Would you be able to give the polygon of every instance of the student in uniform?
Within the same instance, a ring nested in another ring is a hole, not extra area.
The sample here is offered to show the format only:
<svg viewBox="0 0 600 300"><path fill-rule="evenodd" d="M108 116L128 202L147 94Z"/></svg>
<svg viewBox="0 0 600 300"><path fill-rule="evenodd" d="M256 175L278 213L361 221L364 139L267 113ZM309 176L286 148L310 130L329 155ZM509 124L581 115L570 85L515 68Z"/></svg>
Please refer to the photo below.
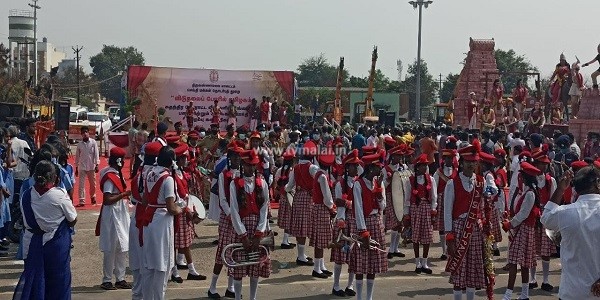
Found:
<svg viewBox="0 0 600 300"><path fill-rule="evenodd" d="M360 237L360 247L356 245L353 249L354 253L349 267L356 275L356 295L359 300L363 299L363 278L366 273L367 277L367 287L366 300L372 300L373 296L374 281L376 274L385 273L388 269L388 262L385 251L381 251L374 249L370 249L370 240L374 240L381 248L385 243L385 237L384 228L381 216L386 205L385 194L385 188L382 183L381 171L383 167L382 161L384 157L381 152L361 157L365 167L365 171L353 186L353 201L356 219L357 233Z"/></svg>
<svg viewBox="0 0 600 300"><path fill-rule="evenodd" d="M496 183L497 179L494 170L496 162L496 157L485 152L481 152L480 157L481 169L482 175L485 181L485 185L488 189L484 191L486 197L491 208L492 213L488 221L490 233L494 236L493 249L497 251L497 243L502 242L502 235L500 225L501 218L499 216L496 212L497 202L500 201L498 190Z"/></svg>
<svg viewBox="0 0 600 300"><path fill-rule="evenodd" d="M130 220L127 200L131 193L127 188L122 172L123 163L126 152L123 148L113 147L110 151L108 162L108 166L100 171L100 186L103 192L103 198L101 211L97 221L95 234L99 237L99 247L103 254L103 278L100 287L105 290L128 289L133 287L125 281L126 259L128 255L129 245L129 222ZM111 278L114 273L116 281L113 286Z"/></svg>
<svg viewBox="0 0 600 300"><path fill-rule="evenodd" d="M521 268L522 289L520 299L529 299L529 269L535 265L534 249L535 237L535 227L540 215L540 200L538 191L536 186L537 182L537 176L542 175L541 171L532 165L526 162L521 162L520 167L519 176L523 184L515 190L515 194L509 206L511 220L505 219L502 224L503 230L509 233L512 237L509 247L508 266L509 264L509 276L507 289L502 300L511 300L517 273L517 263Z"/></svg>
<svg viewBox="0 0 600 300"><path fill-rule="evenodd" d="M414 169L415 175L410 177L410 194L405 197L404 211L405 217L411 220L413 248L415 256L415 265L416 263L415 273L419 273L432 274L432 270L428 266L428 257L430 245L433 241L433 222L437 213L437 192L436 183L433 177L428 173L428 165L432 163L428 159L428 155L423 152L414 162ZM420 256L420 245L423 245L423 257Z"/></svg>
<svg viewBox="0 0 600 300"><path fill-rule="evenodd" d="M433 176L436 183L436 187L438 199L437 204L437 217L434 226L434 230L438 230L439 233L442 250L441 260L446 260L448 252L447 251L446 239L444 228L444 191L448 181L456 177L458 173L458 169L455 165L455 158L458 152L454 149L449 149L447 148L442 150L442 166L435 172Z"/></svg>
<svg viewBox="0 0 600 300"><path fill-rule="evenodd" d="M242 177L234 179L230 184L230 200L231 220L234 231L234 242L238 243L242 243L246 252L261 252L261 263L249 266L229 268L229 275L234 277L235 300L241 300L242 286L242 278L246 276L250 276L250 299L256 299L258 286L258 277L266 278L270 277L271 265L268 253L264 253L259 246L261 238L267 235L268 221L267 217L269 201L268 186L264 178L256 170L257 166L260 162L258 155L252 150L242 152L241 156L243 163ZM243 254L238 251L233 255L233 259L237 261L242 259Z"/></svg>
<svg viewBox="0 0 600 300"><path fill-rule="evenodd" d="M284 232L281 245L281 249L292 249L297 245L289 242L291 219L291 205L288 200L285 190L285 186L288 182L290 174L293 170L293 165L295 157L295 149L290 148L284 152L282 156L283 160L282 166L275 172L274 183L278 192L279 202L279 206L277 218L277 226L283 230Z"/></svg>
<svg viewBox="0 0 600 300"><path fill-rule="evenodd" d="M507 155L505 149L497 149L493 152L496 159L494 170L494 174L496 179L496 185L498 189L498 199L495 206L496 210L496 214L498 215L498 220L502 220L505 211L507 207L508 187L508 177L505 166L506 166L506 157ZM493 244L493 256L500 256L500 251L498 247L498 242L502 241L502 236L500 235Z"/></svg>
<svg viewBox="0 0 600 300"><path fill-rule="evenodd" d="M391 183L392 183L392 179L395 173L404 171L404 166L401 161L403 154L403 147L399 146L396 146L388 150L389 161L384 170L384 183L386 186L386 207L384 211L384 226L386 231L391 230L391 238L390 245L387 256L388 260L394 257L405 257L405 254L401 253L398 248L401 229L402 231L402 221L395 213L393 197ZM407 195L409 187L403 185L402 189ZM386 141L389 139L386 136Z"/></svg>

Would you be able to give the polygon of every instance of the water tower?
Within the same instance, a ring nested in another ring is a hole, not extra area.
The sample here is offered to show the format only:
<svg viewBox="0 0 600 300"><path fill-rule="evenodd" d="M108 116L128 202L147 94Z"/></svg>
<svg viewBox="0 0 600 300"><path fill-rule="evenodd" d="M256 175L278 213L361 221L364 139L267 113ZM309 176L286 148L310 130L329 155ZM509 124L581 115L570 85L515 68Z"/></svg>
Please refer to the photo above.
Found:
<svg viewBox="0 0 600 300"><path fill-rule="evenodd" d="M27 80L31 75L35 73L33 69L32 63L35 58L34 48L33 46L35 42L35 27L34 25L35 21L34 12L23 10L11 10L9 13L9 43L8 48L10 49L9 72L12 75L15 69L18 75L25 71Z"/></svg>

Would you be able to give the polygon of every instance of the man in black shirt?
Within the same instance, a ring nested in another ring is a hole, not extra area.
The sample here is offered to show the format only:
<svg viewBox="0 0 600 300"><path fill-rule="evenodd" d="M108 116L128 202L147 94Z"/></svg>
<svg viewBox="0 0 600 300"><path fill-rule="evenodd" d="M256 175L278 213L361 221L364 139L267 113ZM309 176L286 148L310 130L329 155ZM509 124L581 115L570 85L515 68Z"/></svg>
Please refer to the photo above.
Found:
<svg viewBox="0 0 600 300"><path fill-rule="evenodd" d="M33 153L37 152L37 147L34 140L36 131L35 119L31 118L27 118L23 123L22 126L23 126L18 138L27 142L28 145L32 152Z"/></svg>
<svg viewBox="0 0 600 300"><path fill-rule="evenodd" d="M600 75L600 67L598 70L594 71L591 75L594 89L598 89L597 77ZM600 62L600 45L598 45L597 49L598 53L594 59L587 63L585 63L581 66L585 67L597 61Z"/></svg>

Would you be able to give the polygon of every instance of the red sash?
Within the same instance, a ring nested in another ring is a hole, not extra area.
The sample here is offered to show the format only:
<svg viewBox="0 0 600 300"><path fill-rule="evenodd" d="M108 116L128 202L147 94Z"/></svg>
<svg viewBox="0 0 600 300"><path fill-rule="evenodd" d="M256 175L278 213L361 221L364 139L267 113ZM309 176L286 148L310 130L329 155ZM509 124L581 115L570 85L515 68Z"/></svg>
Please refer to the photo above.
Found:
<svg viewBox="0 0 600 300"><path fill-rule="evenodd" d="M151 223L155 212L157 208L157 202L161 186L164 180L170 175L168 171L165 171L160 174L160 178L158 180L154 185L151 191L148 191L147 182L144 188L143 198L147 204L147 206L137 204L136 208L136 226L139 231L139 242L140 246L143 246L143 228Z"/></svg>
<svg viewBox="0 0 600 300"><path fill-rule="evenodd" d="M478 226L477 221L480 205L482 200L483 178L477 175L476 180L476 185L471 192L472 196L468 212L468 215L461 235L458 239L458 243L456 245L456 249L454 254L447 264L445 270L450 273L455 274L459 269L468 251L471 237L475 227ZM456 183L461 186L463 184L459 179Z"/></svg>
<svg viewBox="0 0 600 300"><path fill-rule="evenodd" d="M100 185L100 186L102 190L104 185L109 179L113 184L114 186L118 189L119 193L124 193L125 189L120 178L117 173L110 171L109 171L101 178ZM101 220L102 215L103 207L102 207L100 211L100 213L98 217L95 229L95 236L99 236L100 234ZM107 205L103 202L102 206L104 206Z"/></svg>

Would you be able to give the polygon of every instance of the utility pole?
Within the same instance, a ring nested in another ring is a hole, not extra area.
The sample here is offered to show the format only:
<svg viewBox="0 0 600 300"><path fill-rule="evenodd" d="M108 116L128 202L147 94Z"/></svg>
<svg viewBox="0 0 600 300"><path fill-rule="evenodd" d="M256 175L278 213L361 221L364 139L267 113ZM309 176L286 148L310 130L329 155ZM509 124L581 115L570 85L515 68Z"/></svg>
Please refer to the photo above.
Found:
<svg viewBox="0 0 600 300"><path fill-rule="evenodd" d="M34 42L33 40L34 48L34 75L33 86L37 86L38 78L38 63L37 42L37 10L42 8L36 4L40 0L32 0L34 4L27 4L34 9ZM27 70L29 70L29 59L27 59Z"/></svg>
<svg viewBox="0 0 600 300"><path fill-rule="evenodd" d="M420 113L421 107L421 74L421 42L422 20L422 9L424 5L426 9L427 7L434 2L431 0L416 0L412 1L409 1L409 4L413 6L415 9L419 8L418 33L418 39L417 62L416 87L416 89L415 120L420 123L421 119Z"/></svg>
<svg viewBox="0 0 600 300"><path fill-rule="evenodd" d="M72 47L73 50L76 55L76 66L77 90L77 105L80 105L80 57L80 51L84 48L82 47L84 46L80 47L77 45L76 47Z"/></svg>
<svg viewBox="0 0 600 300"><path fill-rule="evenodd" d="M439 77L439 89L441 92L442 86L442 75L440 72Z"/></svg>

